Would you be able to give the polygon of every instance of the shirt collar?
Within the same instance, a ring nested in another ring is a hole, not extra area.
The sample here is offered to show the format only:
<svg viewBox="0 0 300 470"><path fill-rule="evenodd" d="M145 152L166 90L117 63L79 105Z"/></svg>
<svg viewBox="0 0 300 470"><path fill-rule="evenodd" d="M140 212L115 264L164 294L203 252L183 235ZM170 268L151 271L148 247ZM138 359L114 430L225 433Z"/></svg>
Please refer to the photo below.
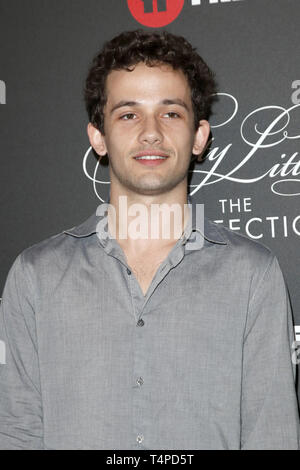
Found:
<svg viewBox="0 0 300 470"><path fill-rule="evenodd" d="M221 231L217 224L213 222L205 216L203 214L203 223L199 224L199 218L196 217L196 207L197 205L190 195L188 195L188 203L192 211L186 227L181 238L184 244L191 238L193 232L199 232L207 241L218 244L227 244L227 242L221 233ZM82 223L69 229L63 231L63 233L79 238L87 237L96 233L97 233L97 225L99 222L101 217L95 211L91 216ZM110 201L102 203L107 205ZM200 208L199 213L202 212Z"/></svg>

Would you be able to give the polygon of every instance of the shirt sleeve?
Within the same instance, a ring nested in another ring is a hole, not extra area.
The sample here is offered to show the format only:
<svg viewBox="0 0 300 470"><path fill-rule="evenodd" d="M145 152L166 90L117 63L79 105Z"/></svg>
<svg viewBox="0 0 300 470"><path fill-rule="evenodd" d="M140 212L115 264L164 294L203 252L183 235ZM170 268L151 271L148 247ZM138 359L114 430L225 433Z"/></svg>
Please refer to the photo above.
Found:
<svg viewBox="0 0 300 470"><path fill-rule="evenodd" d="M32 288L29 278L25 271L22 253L16 259L9 272L5 285L0 310L0 330L1 352L0 375L0 450L13 450L17 449L30 450L43 449L43 430L42 409L35 318L32 296Z"/></svg>
<svg viewBox="0 0 300 470"><path fill-rule="evenodd" d="M293 352L294 332L292 314L286 285L277 258L271 253L271 258L265 271L250 301L244 339L241 410L241 450L278 450L299 449L299 415L296 390L296 366L292 359Z"/></svg>

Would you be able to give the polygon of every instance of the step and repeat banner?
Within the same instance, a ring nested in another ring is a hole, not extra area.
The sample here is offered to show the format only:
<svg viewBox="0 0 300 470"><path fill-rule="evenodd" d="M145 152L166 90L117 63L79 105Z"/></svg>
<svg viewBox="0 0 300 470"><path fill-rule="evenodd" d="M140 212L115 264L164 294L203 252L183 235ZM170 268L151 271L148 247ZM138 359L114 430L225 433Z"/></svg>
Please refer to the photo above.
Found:
<svg viewBox="0 0 300 470"><path fill-rule="evenodd" d="M300 0L22 0L0 0L0 85L1 223L0 240L1 244L0 289L2 293L8 271L16 256L25 248L84 221L109 194L108 166L103 162L95 173L96 161L94 155L87 152L89 145L86 128L88 122L83 99L83 89L87 71L92 59L105 41L125 30L143 28L147 30L162 29L184 36L193 44L215 73L218 84L218 94L211 119L212 141L205 161L196 164L190 176L189 192L197 202L204 203L206 216L269 247L277 256L285 277L292 305L297 338L300 342L300 93L299 34ZM300 363L300 353L295 344L294 360Z"/></svg>

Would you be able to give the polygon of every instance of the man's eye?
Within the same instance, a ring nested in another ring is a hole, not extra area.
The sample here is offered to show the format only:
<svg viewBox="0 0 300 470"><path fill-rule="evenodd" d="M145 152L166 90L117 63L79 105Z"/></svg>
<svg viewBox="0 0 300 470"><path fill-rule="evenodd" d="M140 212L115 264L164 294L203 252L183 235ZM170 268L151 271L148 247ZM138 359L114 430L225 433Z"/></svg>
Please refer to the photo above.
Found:
<svg viewBox="0 0 300 470"><path fill-rule="evenodd" d="M174 112L169 112L164 115L167 115L171 118L178 118L180 117L179 114L178 114Z"/></svg>
<svg viewBox="0 0 300 470"><path fill-rule="evenodd" d="M122 116L121 117L122 120L130 120L134 119L135 115L136 114L130 113L128 113Z"/></svg>

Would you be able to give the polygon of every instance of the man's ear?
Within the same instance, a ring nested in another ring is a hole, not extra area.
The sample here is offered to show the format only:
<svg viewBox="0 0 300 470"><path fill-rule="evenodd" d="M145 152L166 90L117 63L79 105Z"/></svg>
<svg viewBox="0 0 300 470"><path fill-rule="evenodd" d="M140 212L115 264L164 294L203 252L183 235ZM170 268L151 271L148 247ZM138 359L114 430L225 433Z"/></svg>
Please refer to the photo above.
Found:
<svg viewBox="0 0 300 470"><path fill-rule="evenodd" d="M210 133L210 126L207 120L202 120L199 122L199 126L197 130L195 135L193 148L192 151L193 155L197 155L198 156L197 160L199 161L201 155L205 149L207 145L207 143Z"/></svg>
<svg viewBox="0 0 300 470"><path fill-rule="evenodd" d="M107 154L107 149L104 137L102 133L91 123L89 123L87 127L87 132L89 139L91 145L98 155L101 157Z"/></svg>

